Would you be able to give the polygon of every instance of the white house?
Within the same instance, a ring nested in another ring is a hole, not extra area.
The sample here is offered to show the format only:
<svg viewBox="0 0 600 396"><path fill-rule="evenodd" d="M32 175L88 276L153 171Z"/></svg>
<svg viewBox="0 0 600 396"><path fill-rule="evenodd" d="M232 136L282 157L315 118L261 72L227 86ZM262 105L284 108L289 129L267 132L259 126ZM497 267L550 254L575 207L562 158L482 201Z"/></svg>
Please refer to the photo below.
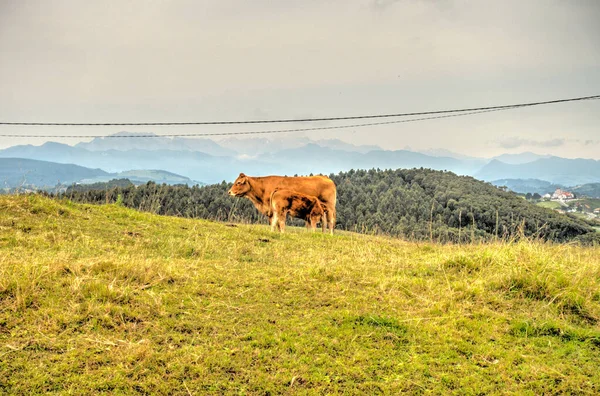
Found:
<svg viewBox="0 0 600 396"><path fill-rule="evenodd" d="M562 190L563 189L558 188L553 194L551 198L554 200L563 200L574 199L574 194L570 192Z"/></svg>

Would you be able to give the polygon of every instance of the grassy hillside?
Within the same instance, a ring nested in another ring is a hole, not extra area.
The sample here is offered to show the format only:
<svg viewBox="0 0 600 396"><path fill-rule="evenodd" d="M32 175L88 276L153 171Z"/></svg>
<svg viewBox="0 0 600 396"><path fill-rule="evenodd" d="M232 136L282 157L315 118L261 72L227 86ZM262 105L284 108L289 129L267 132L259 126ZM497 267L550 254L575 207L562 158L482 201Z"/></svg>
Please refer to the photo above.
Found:
<svg viewBox="0 0 600 396"><path fill-rule="evenodd" d="M575 207L585 212L591 212L596 209L600 207L600 199L596 198L582 198L577 200L569 202L569 206Z"/></svg>
<svg viewBox="0 0 600 396"><path fill-rule="evenodd" d="M516 244L450 245L420 244L348 233L331 236L294 229L286 235L272 234L266 226L232 225L142 213L112 205L98 206L74 204L32 196L0 196L0 393L25 394L51 392L89 394L101 392L181 394L382 393L579 393L598 394L600 384L600 249L522 241Z"/></svg>
<svg viewBox="0 0 600 396"><path fill-rule="evenodd" d="M535 204L537 205L537 206L545 208L554 209L560 209L564 207L557 201L541 201Z"/></svg>

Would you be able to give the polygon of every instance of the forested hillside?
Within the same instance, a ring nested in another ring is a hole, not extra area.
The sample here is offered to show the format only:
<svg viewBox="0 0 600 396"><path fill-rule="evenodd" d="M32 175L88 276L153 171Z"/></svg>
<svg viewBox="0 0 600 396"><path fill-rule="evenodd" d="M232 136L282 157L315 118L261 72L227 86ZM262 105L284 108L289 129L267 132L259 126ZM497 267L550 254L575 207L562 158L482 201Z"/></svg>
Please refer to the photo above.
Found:
<svg viewBox="0 0 600 396"><path fill-rule="evenodd" d="M332 177L338 186L339 222L341 228L377 230L387 234L419 238L430 238L442 241L459 241L482 239L493 237L510 238L520 234L558 241L564 241L593 231L590 226L582 222L530 204L512 193L503 191L492 185L470 177L458 176L452 173L422 169L371 171L352 171Z"/></svg>
<svg viewBox="0 0 600 396"><path fill-rule="evenodd" d="M575 193L580 196L587 196L593 198L600 198L600 183L588 183L590 184L586 184L579 186L573 187L571 190Z"/></svg>
<svg viewBox="0 0 600 396"><path fill-rule="evenodd" d="M74 184L70 186L66 189L66 195L68 195L74 191L80 192L91 191L105 191L110 190L117 187L122 188L132 187L135 186L130 179L122 178L124 179L113 179L107 182L100 182L88 184Z"/></svg>
<svg viewBox="0 0 600 396"><path fill-rule="evenodd" d="M520 235L539 237L546 240L565 241L586 235L584 239L597 238L593 228L582 220L574 219L531 204L509 192L505 192L491 185L469 177L458 176L452 173L424 169L398 170L360 170L331 175L338 188L337 229L398 236L410 239L430 239L442 242L459 242L497 238L509 239ZM78 202L105 203L119 202L128 207L159 214L237 222L266 222L265 216L260 215L248 200L230 197L226 194L231 184L224 182L214 185L199 187L157 185L152 183L136 187L132 186L81 192L69 191L66 197Z"/></svg>

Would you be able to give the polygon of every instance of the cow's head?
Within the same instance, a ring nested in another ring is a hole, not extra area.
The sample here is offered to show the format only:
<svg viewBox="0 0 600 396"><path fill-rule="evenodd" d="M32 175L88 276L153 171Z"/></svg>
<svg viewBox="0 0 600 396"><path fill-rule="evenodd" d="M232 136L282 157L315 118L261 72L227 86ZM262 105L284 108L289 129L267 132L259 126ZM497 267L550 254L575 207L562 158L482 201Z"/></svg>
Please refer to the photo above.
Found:
<svg viewBox="0 0 600 396"><path fill-rule="evenodd" d="M232 188L228 192L229 195L234 196L241 197L247 194L248 191L250 191L251 187L249 183L248 178L244 173L240 173L240 174L233 184Z"/></svg>

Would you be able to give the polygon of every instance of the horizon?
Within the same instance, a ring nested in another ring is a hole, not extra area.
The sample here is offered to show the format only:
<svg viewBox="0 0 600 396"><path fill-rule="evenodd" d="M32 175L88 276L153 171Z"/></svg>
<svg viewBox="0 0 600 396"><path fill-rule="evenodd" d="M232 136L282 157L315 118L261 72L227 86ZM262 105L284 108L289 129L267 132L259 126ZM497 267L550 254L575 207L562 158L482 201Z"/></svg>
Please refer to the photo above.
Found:
<svg viewBox="0 0 600 396"><path fill-rule="evenodd" d="M119 131L103 137L96 137L84 140L78 138L76 143L72 141L76 139L69 139L71 142L62 142L57 140L48 140L34 144L30 143L22 144L17 144L5 147L0 146L0 150L17 146L24 146L28 145L36 147L40 147L47 143L57 143L75 147L80 144L90 143L95 140L114 139L109 137L120 134L141 134L154 135L157 137L146 137L143 139L168 139L173 140L177 139L210 140L222 147L226 147L223 142L229 140L268 140L275 141L299 139L307 139L308 141L295 147L299 148L309 144L317 144L324 141L338 141L354 146L358 148L371 145L367 144L362 145L349 142L339 138L323 137L319 139L315 139L305 135L272 135L247 137L241 136L231 136L215 138L209 136L197 137L175 136L163 136L150 132L139 132ZM384 151L407 151L424 154L433 157L448 157L452 158L463 156L472 159L491 161L504 156L517 156L530 154L542 157L554 157L570 159L586 159L600 161L600 155L596 158L577 156L556 155L548 152L538 152L530 150L523 151L515 150L505 150L495 155L488 157L470 155L465 152L450 150L440 147L434 147L420 150L407 146L402 147L395 149L387 149L378 145L373 145ZM242 153L236 152L236 158L247 157ZM192 151L203 152L200 150L188 150ZM123 150L115 149L121 151L127 151L131 149ZM157 149L148 149L148 151L153 151Z"/></svg>

